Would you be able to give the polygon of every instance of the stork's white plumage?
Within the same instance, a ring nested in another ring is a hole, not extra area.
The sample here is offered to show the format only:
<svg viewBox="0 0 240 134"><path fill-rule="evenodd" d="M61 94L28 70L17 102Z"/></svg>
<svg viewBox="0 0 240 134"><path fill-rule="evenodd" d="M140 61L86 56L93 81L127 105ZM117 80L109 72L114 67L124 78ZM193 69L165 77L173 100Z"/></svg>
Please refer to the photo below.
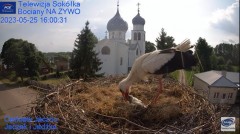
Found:
<svg viewBox="0 0 240 134"><path fill-rule="evenodd" d="M139 100L134 97L132 100L133 96L129 95L129 90L132 83L141 80L146 80L148 75L160 75L159 86L158 93L154 99L151 103L155 103L161 92L163 88L163 86L161 78L164 74L172 72L176 70L181 69L189 68L195 65L197 61L193 55L193 51L189 50L191 48L189 39L183 41L180 45L173 48L162 50L157 50L150 53L147 53L141 56L136 59L128 76L119 83L119 88L125 100L129 101L131 103L139 104L140 102ZM134 100L138 100L135 103Z"/></svg>
<svg viewBox="0 0 240 134"><path fill-rule="evenodd" d="M176 46L175 49L181 51L181 52L185 52L189 50L191 48L190 44L191 44L189 39L185 39L182 43L179 44L181 45Z"/></svg>

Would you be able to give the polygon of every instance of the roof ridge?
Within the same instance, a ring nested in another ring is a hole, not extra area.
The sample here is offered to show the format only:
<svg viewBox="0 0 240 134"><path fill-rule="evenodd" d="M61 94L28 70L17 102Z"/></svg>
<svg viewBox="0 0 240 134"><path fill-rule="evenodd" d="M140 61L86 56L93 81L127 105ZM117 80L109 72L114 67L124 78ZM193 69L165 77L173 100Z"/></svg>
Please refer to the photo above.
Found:
<svg viewBox="0 0 240 134"><path fill-rule="evenodd" d="M236 88L238 86L231 81L222 75L220 75L222 76L210 85L210 86L214 86L215 82L216 83L221 79L223 79L232 84L235 85ZM227 85L226 87L228 87Z"/></svg>

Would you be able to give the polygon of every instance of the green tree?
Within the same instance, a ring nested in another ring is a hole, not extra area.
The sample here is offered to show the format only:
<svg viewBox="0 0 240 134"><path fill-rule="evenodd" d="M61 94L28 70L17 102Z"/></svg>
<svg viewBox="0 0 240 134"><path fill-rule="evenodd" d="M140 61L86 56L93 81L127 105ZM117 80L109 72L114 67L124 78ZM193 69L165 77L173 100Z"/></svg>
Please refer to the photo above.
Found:
<svg viewBox="0 0 240 134"><path fill-rule="evenodd" d="M239 66L239 43L234 45L226 43L221 43L214 48L214 53L215 51L216 56L221 56L223 57L225 61L229 61L228 64L228 65L232 66L231 65Z"/></svg>
<svg viewBox="0 0 240 134"><path fill-rule="evenodd" d="M145 42L146 46L145 53L147 53L151 52L155 50L155 44L149 41L147 41Z"/></svg>
<svg viewBox="0 0 240 134"><path fill-rule="evenodd" d="M12 45L5 51L7 55L6 58L3 59L3 61L5 61L9 59L10 61L11 59L11 67L16 73L16 75L20 77L23 82L24 70L25 68L24 63L25 59L23 55L23 51L20 50L22 49L18 47L18 44L14 44Z"/></svg>
<svg viewBox="0 0 240 134"><path fill-rule="evenodd" d="M15 51L14 53L9 52L12 51L10 50L16 48L18 44L22 42L24 40L18 39L14 39L12 38L10 39L4 43L3 48L2 46L1 59L3 59L3 64L7 66L6 67L7 69L12 68L13 68L14 60L15 56L14 58Z"/></svg>
<svg viewBox="0 0 240 134"><path fill-rule="evenodd" d="M23 82L23 77L26 76L34 77L39 75L38 74L40 61L39 51L36 48L34 44L28 42L21 39L12 39L14 38L10 39L4 43L3 48L1 54L1 59L3 59L3 65L4 63L7 67L7 70L13 70L15 71L17 76L19 76L22 80Z"/></svg>
<svg viewBox="0 0 240 134"><path fill-rule="evenodd" d="M39 72L41 60L43 58L40 51L39 53L38 51L34 44L30 43L29 43L26 41L25 40L22 46L22 49L24 53L25 60L25 64L27 71L28 69L28 75L31 77L40 75L39 74Z"/></svg>
<svg viewBox="0 0 240 134"><path fill-rule="evenodd" d="M223 65L225 62L224 58L222 56L218 56L217 59L217 65Z"/></svg>
<svg viewBox="0 0 240 134"><path fill-rule="evenodd" d="M211 65L211 69L217 69L218 68L217 64L218 66L218 59L216 55L214 54L213 53L210 57Z"/></svg>
<svg viewBox="0 0 240 134"><path fill-rule="evenodd" d="M211 66L212 68L211 61L211 57L213 53L213 48L209 45L208 45L207 41L203 38L200 37L197 42L196 45L196 53L194 54L197 54L200 60L200 63L198 64L202 64L199 66L201 66L200 68L200 72L207 71L211 70L212 69Z"/></svg>
<svg viewBox="0 0 240 134"><path fill-rule="evenodd" d="M235 44L233 47L233 59L232 59L233 61L233 65L238 66L239 66L239 52L240 54L239 48L240 44L238 43L239 44Z"/></svg>
<svg viewBox="0 0 240 134"><path fill-rule="evenodd" d="M162 28L161 30L161 34L160 32L159 37L156 38L157 48L161 50L173 47L177 46L176 45L174 42L175 39L171 36L167 36L167 34L164 30L164 28Z"/></svg>
<svg viewBox="0 0 240 134"><path fill-rule="evenodd" d="M72 53L72 57L70 62L70 66L74 73L74 76L78 78L80 78L81 77L85 79L96 75L96 72L100 70L101 69L100 66L102 64L100 61L100 59L98 59L97 54L93 49L94 49L96 42L97 44L97 39L95 35L93 34L89 28L89 22L87 21L85 25L85 28L80 32L82 33L78 34L74 44L74 48Z"/></svg>

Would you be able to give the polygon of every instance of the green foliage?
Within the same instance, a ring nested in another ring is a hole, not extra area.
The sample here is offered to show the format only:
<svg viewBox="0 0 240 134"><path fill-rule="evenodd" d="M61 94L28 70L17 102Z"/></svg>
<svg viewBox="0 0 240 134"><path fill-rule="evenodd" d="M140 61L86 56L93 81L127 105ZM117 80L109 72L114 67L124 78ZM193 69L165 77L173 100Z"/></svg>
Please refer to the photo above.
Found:
<svg viewBox="0 0 240 134"><path fill-rule="evenodd" d="M37 81L39 80L39 77L34 76L29 79Z"/></svg>
<svg viewBox="0 0 240 134"><path fill-rule="evenodd" d="M230 66L232 67L232 71L235 72L240 72L240 66L239 65L237 66Z"/></svg>
<svg viewBox="0 0 240 134"><path fill-rule="evenodd" d="M211 69L216 69L217 67L218 61L218 57L216 55L212 54L210 57L211 65Z"/></svg>
<svg viewBox="0 0 240 134"><path fill-rule="evenodd" d="M192 86L193 84L193 82L194 72L195 74L194 70L184 70L185 75L186 77L185 76L187 84L188 85Z"/></svg>
<svg viewBox="0 0 240 134"><path fill-rule="evenodd" d="M222 65L225 64L225 60L224 57L220 56L217 56L217 63L218 65Z"/></svg>
<svg viewBox="0 0 240 134"><path fill-rule="evenodd" d="M228 65L233 65L238 66L239 64L239 43L234 45L232 44L224 43L222 43L218 45L214 48L215 55L219 57L221 56L224 60L225 62L219 64L223 65L225 64Z"/></svg>
<svg viewBox="0 0 240 134"><path fill-rule="evenodd" d="M69 77L65 75L62 76L58 78L49 78L42 80L38 81L44 84L47 84L56 86L60 85L65 84L70 81Z"/></svg>
<svg viewBox="0 0 240 134"><path fill-rule="evenodd" d="M215 66L216 65L212 65L211 61L211 57L213 53L213 48L209 45L208 44L205 39L200 37L197 42L196 45L195 50L196 48L196 51L195 56L197 53L198 58L199 56L200 61L199 66L203 66L201 67L200 68L200 72L207 71L208 71L212 69L211 66Z"/></svg>
<svg viewBox="0 0 240 134"><path fill-rule="evenodd" d="M200 37L196 45L196 51L195 55L198 55L200 59L203 69L200 67L200 63L199 66L198 65L200 72L212 70L222 70L238 72L239 70L239 43L234 45L225 43L222 43L213 48L210 46L208 44L205 39L204 39Z"/></svg>
<svg viewBox="0 0 240 134"><path fill-rule="evenodd" d="M161 33L160 33L158 38L157 39L156 38L157 48L161 50L166 49L173 47L177 46L176 45L174 42L175 39L171 36L167 36L167 34L164 30L164 28L162 28L161 31Z"/></svg>
<svg viewBox="0 0 240 134"><path fill-rule="evenodd" d="M55 77L58 78L60 78L62 75L63 74L59 72L61 71L57 70L56 71Z"/></svg>
<svg viewBox="0 0 240 134"><path fill-rule="evenodd" d="M12 81L16 80L17 79L16 76L16 72L14 71L10 71L7 75L6 73L6 78Z"/></svg>
<svg viewBox="0 0 240 134"><path fill-rule="evenodd" d="M12 38L10 39L4 43L3 48L1 54L1 58L3 61L3 65L4 63L7 67L7 70L12 71L10 70L14 70L16 74L16 76L19 76L23 82L23 77L26 76L34 77L38 77L39 73L38 74L39 68L39 64L41 59L41 55L40 54L36 48L34 44L28 42L21 39L14 39Z"/></svg>
<svg viewBox="0 0 240 134"><path fill-rule="evenodd" d="M173 79L178 80L179 74L179 70L177 70L175 71L171 73L170 72L170 77L175 78Z"/></svg>
<svg viewBox="0 0 240 134"><path fill-rule="evenodd" d="M68 59L70 56L71 58L72 52L46 52L48 53L43 53L44 57L48 58L49 59L53 58L54 57L62 57L66 59Z"/></svg>
<svg viewBox="0 0 240 134"><path fill-rule="evenodd" d="M89 77L95 76L97 71L101 70L100 65L102 64L98 58L97 55L93 49L94 49L96 42L97 44L97 39L95 35L93 34L89 28L89 23L87 20L85 27L81 32L81 33L77 35L77 39L75 41L74 46L74 50L73 50L70 62L70 66L73 71L76 78L80 78L81 77L85 79Z"/></svg>
<svg viewBox="0 0 240 134"><path fill-rule="evenodd" d="M155 50L155 46L154 48L155 44L149 41L147 41L145 42L146 46L145 53L147 53L151 52Z"/></svg>

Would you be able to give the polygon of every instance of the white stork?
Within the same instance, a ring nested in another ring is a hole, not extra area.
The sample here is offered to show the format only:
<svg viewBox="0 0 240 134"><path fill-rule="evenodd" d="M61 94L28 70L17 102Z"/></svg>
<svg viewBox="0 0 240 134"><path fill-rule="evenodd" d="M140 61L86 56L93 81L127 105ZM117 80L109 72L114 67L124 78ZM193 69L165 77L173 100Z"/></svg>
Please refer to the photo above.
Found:
<svg viewBox="0 0 240 134"><path fill-rule="evenodd" d="M130 102L131 103L141 105L145 107L141 102L141 101L131 95L129 95L131 83L141 80L146 80L149 75L160 75L158 92L155 98L151 101L150 105L155 103L163 89L162 78L164 74L172 72L179 69L184 69L189 68L195 65L196 65L197 61L193 55L193 51L189 50L191 48L189 39L186 39L179 45L177 47L163 50L156 50L150 53L147 53L141 56L136 59L128 76L119 83L119 89L121 92L125 100Z"/></svg>

